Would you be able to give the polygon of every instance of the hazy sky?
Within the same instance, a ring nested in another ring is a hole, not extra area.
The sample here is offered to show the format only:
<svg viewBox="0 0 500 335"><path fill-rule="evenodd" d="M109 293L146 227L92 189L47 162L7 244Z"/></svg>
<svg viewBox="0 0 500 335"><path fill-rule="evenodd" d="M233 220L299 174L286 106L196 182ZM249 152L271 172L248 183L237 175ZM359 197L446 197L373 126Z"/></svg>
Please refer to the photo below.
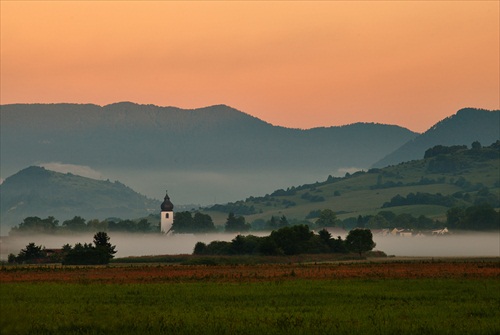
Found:
<svg viewBox="0 0 500 335"><path fill-rule="evenodd" d="M216 104L226 104L276 125L301 128L347 124L360 121L398 124L415 131L424 131L438 121L465 106L498 109L500 104L499 1L404 1L256 2L76 1L1 1L1 69L0 104L65 102L107 104L120 101L193 108Z"/></svg>

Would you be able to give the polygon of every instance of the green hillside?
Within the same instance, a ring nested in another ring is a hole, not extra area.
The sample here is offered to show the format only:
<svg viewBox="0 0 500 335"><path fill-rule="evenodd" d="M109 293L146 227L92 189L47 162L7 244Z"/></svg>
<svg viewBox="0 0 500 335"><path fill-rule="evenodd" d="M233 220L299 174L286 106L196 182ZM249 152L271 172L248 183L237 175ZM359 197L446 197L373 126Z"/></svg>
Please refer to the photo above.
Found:
<svg viewBox="0 0 500 335"><path fill-rule="evenodd" d="M34 216L42 217L53 216L59 220L69 219L78 216L90 219L102 219L110 217L117 217L126 219L139 217L158 212L160 204L158 200L152 200L136 192L118 181L113 182L88 178L70 174L64 174L47 170L41 167L31 166L6 179L0 186L0 205L2 234L6 234L10 227L19 224L25 217Z"/></svg>
<svg viewBox="0 0 500 335"><path fill-rule="evenodd" d="M461 206L470 206L485 202L498 209L500 201L500 140L488 147L480 147L478 142L471 150L464 146L443 147L437 146L426 152L426 158L407 162L380 169L376 168L349 174L342 178L328 177L327 181L293 187L260 197L250 197L245 200L223 205L216 205L206 209L207 213L211 215L216 223L223 224L229 211L246 217L248 223L259 219L268 220L273 216L285 216L290 220L306 220L315 221L314 212L323 209L330 209L337 213L339 219L376 214L382 210L389 210L397 214L406 213L416 216L424 215L433 219L445 219L446 212L450 207Z"/></svg>

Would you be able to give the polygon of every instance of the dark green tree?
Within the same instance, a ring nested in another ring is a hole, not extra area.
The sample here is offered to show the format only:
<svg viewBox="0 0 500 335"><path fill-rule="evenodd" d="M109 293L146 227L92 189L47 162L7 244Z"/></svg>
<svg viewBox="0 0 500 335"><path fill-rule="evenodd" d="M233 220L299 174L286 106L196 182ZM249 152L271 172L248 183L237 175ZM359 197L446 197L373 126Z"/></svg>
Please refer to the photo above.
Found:
<svg viewBox="0 0 500 335"><path fill-rule="evenodd" d="M494 208L487 204L483 204L469 207L465 210L465 216L463 225L465 229L474 230L500 230L500 213L494 210Z"/></svg>
<svg viewBox="0 0 500 335"><path fill-rule="evenodd" d="M87 229L92 232L107 231L108 229L108 222L106 221L100 221L97 219L92 219L94 220L89 220L87 223Z"/></svg>
<svg viewBox="0 0 500 335"><path fill-rule="evenodd" d="M473 142L472 143L472 147L471 145L472 150L476 150L476 151L481 149L482 147L481 143L479 141L475 141Z"/></svg>
<svg viewBox="0 0 500 335"><path fill-rule="evenodd" d="M314 235L309 229L308 225L294 225L296 226L285 227L278 230L272 232L270 236L278 247L286 255L294 255L303 253L307 251L309 246L308 243Z"/></svg>
<svg viewBox="0 0 500 335"><path fill-rule="evenodd" d="M378 214L374 216L370 218L371 219L367 222L366 226L372 229L375 229L386 228L389 226L389 222L382 216Z"/></svg>
<svg viewBox="0 0 500 335"><path fill-rule="evenodd" d="M362 254L373 249L377 245L373 241L373 236L371 230L357 228L350 231L346 238L345 243L346 247L349 251L359 253L361 258Z"/></svg>
<svg viewBox="0 0 500 335"><path fill-rule="evenodd" d="M63 246L65 253L62 263L66 265L75 265L84 264L89 265L108 264L116 252L115 248L109 241L110 239L106 232L99 232L94 235L94 245L85 243L86 244L76 243L73 249L68 245Z"/></svg>
<svg viewBox="0 0 500 335"><path fill-rule="evenodd" d="M196 232L203 233L214 232L216 229L212 219L210 215L201 213L200 212L196 212L193 218L193 233L198 233Z"/></svg>
<svg viewBox="0 0 500 335"><path fill-rule="evenodd" d="M225 229L226 232L248 232L251 226L245 222L245 218L242 216L235 217L234 213L230 212L226 220Z"/></svg>
<svg viewBox="0 0 500 335"><path fill-rule="evenodd" d="M171 227L172 232L177 233L191 233L193 232L194 222L191 212L187 211L182 211L184 212L177 212L174 214L174 218L172 228Z"/></svg>
<svg viewBox="0 0 500 335"><path fill-rule="evenodd" d="M63 221L62 225L66 227L71 231L78 232L82 232L87 230L87 226L85 221L86 220L79 216L76 216L72 219Z"/></svg>
<svg viewBox="0 0 500 335"><path fill-rule="evenodd" d="M323 229L318 232L319 236L326 244L331 239L332 235L325 229Z"/></svg>
<svg viewBox="0 0 500 335"><path fill-rule="evenodd" d="M392 222L396 216L396 214L394 212L385 210L383 211L379 211L377 215L379 215L385 218L388 222Z"/></svg>
<svg viewBox="0 0 500 335"><path fill-rule="evenodd" d="M315 223L317 227L335 227L338 221L335 212L329 209L325 209L323 210L322 210L318 219Z"/></svg>
<svg viewBox="0 0 500 335"><path fill-rule="evenodd" d="M278 223L279 228L281 228L289 226L289 223L286 217L287 216L282 215L279 221L279 225Z"/></svg>
<svg viewBox="0 0 500 335"><path fill-rule="evenodd" d="M197 242L195 245L193 253L195 255L200 255L204 254L207 248L207 245L205 243L201 242Z"/></svg>
<svg viewBox="0 0 500 335"><path fill-rule="evenodd" d="M100 264L108 264L111 259L114 258L114 254L116 253L116 249L115 251L116 246L111 245L110 241L109 243L110 238L107 234L106 232L99 232L94 235L94 244L97 251L99 252L101 260Z"/></svg>
<svg viewBox="0 0 500 335"><path fill-rule="evenodd" d="M137 224L137 230L141 232L150 232L151 228L151 223L146 219L141 219Z"/></svg>
<svg viewBox="0 0 500 335"><path fill-rule="evenodd" d="M14 258L10 257L13 260L18 263L33 263L45 257L47 255L46 254L43 247L35 245L35 243L31 242L25 248L21 250L17 257Z"/></svg>
<svg viewBox="0 0 500 335"><path fill-rule="evenodd" d="M463 228L465 216L465 211L463 208L459 207L453 207L448 210L446 214L447 218L447 225L448 227L458 229Z"/></svg>
<svg viewBox="0 0 500 335"><path fill-rule="evenodd" d="M44 219L35 216L33 217L26 217L17 227L13 227L10 233L12 234L25 233L37 233L50 234L56 231L58 227L59 221L52 216L50 216Z"/></svg>
<svg viewBox="0 0 500 335"><path fill-rule="evenodd" d="M271 218L268 222L267 220L267 226L270 230L274 230L278 228L278 221L275 216L271 216Z"/></svg>

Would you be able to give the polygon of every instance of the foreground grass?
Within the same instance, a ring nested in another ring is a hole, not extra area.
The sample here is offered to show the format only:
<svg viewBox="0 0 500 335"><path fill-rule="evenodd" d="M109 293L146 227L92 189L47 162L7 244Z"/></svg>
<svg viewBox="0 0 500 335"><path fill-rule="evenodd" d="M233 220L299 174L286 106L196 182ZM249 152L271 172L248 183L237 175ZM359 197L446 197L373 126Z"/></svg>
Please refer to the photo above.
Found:
<svg viewBox="0 0 500 335"><path fill-rule="evenodd" d="M205 282L147 284L45 283L3 283L0 287L0 334L7 334L369 334L500 334L500 282L496 279L455 279L306 280L233 283Z"/></svg>

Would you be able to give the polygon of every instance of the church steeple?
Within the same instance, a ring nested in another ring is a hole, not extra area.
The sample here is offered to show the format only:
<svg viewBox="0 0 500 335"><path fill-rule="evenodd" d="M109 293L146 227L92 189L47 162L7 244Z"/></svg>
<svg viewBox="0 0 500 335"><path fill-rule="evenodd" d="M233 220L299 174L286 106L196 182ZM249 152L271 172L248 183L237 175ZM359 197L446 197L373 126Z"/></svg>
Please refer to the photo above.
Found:
<svg viewBox="0 0 500 335"><path fill-rule="evenodd" d="M170 200L170 198L168 195L168 189L164 198L163 204L162 202L161 206L161 210L164 211L173 211L174 206Z"/></svg>
<svg viewBox="0 0 500 335"><path fill-rule="evenodd" d="M160 229L162 233L167 234L169 233L171 229L173 224L174 214L173 210L174 206L170 200L170 198L168 195L168 191L167 191L162 204L161 205L161 214Z"/></svg>

